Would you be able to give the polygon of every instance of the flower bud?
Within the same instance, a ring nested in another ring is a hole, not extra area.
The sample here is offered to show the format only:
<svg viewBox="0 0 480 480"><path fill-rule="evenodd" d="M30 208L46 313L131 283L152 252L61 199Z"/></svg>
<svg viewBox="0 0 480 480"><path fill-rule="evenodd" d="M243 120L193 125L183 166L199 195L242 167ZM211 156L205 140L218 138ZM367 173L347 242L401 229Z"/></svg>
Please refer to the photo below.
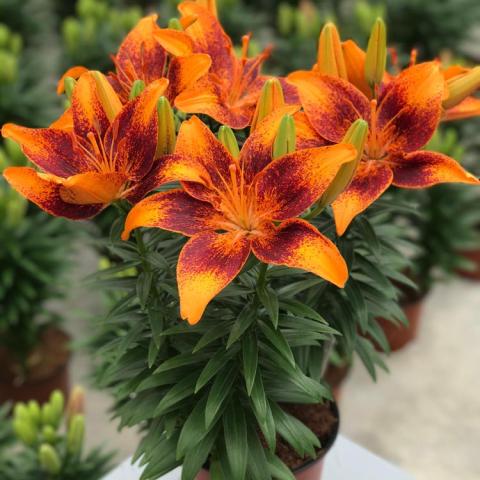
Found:
<svg viewBox="0 0 480 480"><path fill-rule="evenodd" d="M364 120L358 119L350 126L341 143L353 145L357 151L357 155L354 160L341 166L336 176L323 195L319 203L324 207L332 203L350 184L353 178L364 151L365 142L366 142L368 134L368 123Z"/></svg>
<svg viewBox="0 0 480 480"><path fill-rule="evenodd" d="M10 165L17 166L22 166L26 165L27 161L25 156L23 153L21 148L19 144L13 140L5 137L4 142L4 147L8 156L10 161Z"/></svg>
<svg viewBox="0 0 480 480"><path fill-rule="evenodd" d="M29 414L30 420L36 424L36 425L40 425L41 421L41 410L39 405L37 401L33 400L29 401L29 402L27 406Z"/></svg>
<svg viewBox="0 0 480 480"><path fill-rule="evenodd" d="M77 414L83 414L85 409L85 394L83 388L79 386L75 386L71 392L67 406L66 413L67 423L69 423L72 418Z"/></svg>
<svg viewBox="0 0 480 480"><path fill-rule="evenodd" d="M133 82L130 92L129 97L130 101L131 100L135 98L141 94L145 88L145 84L142 80L138 79Z"/></svg>
<svg viewBox="0 0 480 480"><path fill-rule="evenodd" d="M18 61L16 57L12 53L5 51L0 51L0 63L1 67L0 72L0 84L7 84L12 83L16 80L18 73Z"/></svg>
<svg viewBox="0 0 480 480"><path fill-rule="evenodd" d="M234 133L230 127L222 125L219 129L218 134L218 139L225 147L234 158L238 158L240 152L237 140Z"/></svg>
<svg viewBox="0 0 480 480"><path fill-rule="evenodd" d="M22 37L18 34L12 34L10 38L10 50L13 54L17 56L21 53L23 46L23 41Z"/></svg>
<svg viewBox="0 0 480 480"><path fill-rule="evenodd" d="M110 122L114 122L113 121L122 108L121 102L113 88L106 78L102 73L98 71L93 71L93 76L96 86L99 99L106 114Z"/></svg>
<svg viewBox="0 0 480 480"><path fill-rule="evenodd" d="M33 424L27 420L22 418L16 418L13 422L13 429L15 433L19 440L25 444L25 445L30 446L34 445L37 440L37 432Z"/></svg>
<svg viewBox="0 0 480 480"><path fill-rule="evenodd" d="M42 434L43 440L47 443L52 444L56 443L57 439L57 435L55 429L49 425L47 425L42 428Z"/></svg>
<svg viewBox="0 0 480 480"><path fill-rule="evenodd" d="M251 126L251 131L253 132L261 121L268 115L278 108L279 108L285 105L283 90L281 83L277 78L271 78L266 81L263 87L256 107Z"/></svg>
<svg viewBox="0 0 480 480"><path fill-rule="evenodd" d="M292 32L294 21L295 12L293 8L290 4L282 2L278 7L277 20L277 26L279 31L282 35L287 36Z"/></svg>
<svg viewBox="0 0 480 480"><path fill-rule="evenodd" d="M317 59L317 71L322 74L338 77L343 79L347 79L347 71L339 34L336 26L329 21L323 28L320 35Z"/></svg>
<svg viewBox="0 0 480 480"><path fill-rule="evenodd" d="M384 21L378 17L372 29L368 44L365 62L365 77L369 85L373 86L382 82L386 68L387 45L386 42L386 27Z"/></svg>
<svg viewBox="0 0 480 480"><path fill-rule="evenodd" d="M171 18L168 22L168 28L175 30L182 31L183 31L183 28L181 23L179 19L177 18Z"/></svg>
<svg viewBox="0 0 480 480"><path fill-rule="evenodd" d="M4 49L7 45L11 34L9 29L5 24L1 23L0 24L0 48Z"/></svg>
<svg viewBox="0 0 480 480"><path fill-rule="evenodd" d="M24 420L28 422L31 420L30 413L28 408L27 405L22 402L20 402L15 405L13 414L15 420L19 419L20 420Z"/></svg>
<svg viewBox="0 0 480 480"><path fill-rule="evenodd" d="M473 93L480 88L480 66L477 66L466 73L459 76L453 77L447 81L448 97L443 102L443 106L446 110L457 105Z"/></svg>
<svg viewBox="0 0 480 480"><path fill-rule="evenodd" d="M60 473L61 469L61 462L58 454L52 446L48 444L42 444L39 449L38 454L39 463L44 471L52 475L56 475Z"/></svg>
<svg viewBox="0 0 480 480"><path fill-rule="evenodd" d="M51 393L50 398L50 403L52 406L56 419L58 419L58 423L60 423L60 419L62 418L64 411L65 404L65 400L64 396L62 392L58 390L56 390Z"/></svg>
<svg viewBox="0 0 480 480"><path fill-rule="evenodd" d="M71 420L68 428L67 437L67 450L70 454L79 456L82 450L85 430L85 420L83 414L75 414Z"/></svg>
<svg viewBox="0 0 480 480"><path fill-rule="evenodd" d="M296 137L295 124L294 119L292 115L285 115L282 119L274 142L272 154L273 160L287 154L295 151L296 147Z"/></svg>
<svg viewBox="0 0 480 480"><path fill-rule="evenodd" d="M160 157L161 155L173 153L175 149L176 139L175 119L172 107L166 97L160 97L157 104L158 122L158 132L157 141L156 158Z"/></svg>
<svg viewBox="0 0 480 480"><path fill-rule="evenodd" d="M42 407L42 424L45 425L49 425L55 428L57 428L60 422L60 419L56 412L56 410L54 406L50 403L45 403Z"/></svg>

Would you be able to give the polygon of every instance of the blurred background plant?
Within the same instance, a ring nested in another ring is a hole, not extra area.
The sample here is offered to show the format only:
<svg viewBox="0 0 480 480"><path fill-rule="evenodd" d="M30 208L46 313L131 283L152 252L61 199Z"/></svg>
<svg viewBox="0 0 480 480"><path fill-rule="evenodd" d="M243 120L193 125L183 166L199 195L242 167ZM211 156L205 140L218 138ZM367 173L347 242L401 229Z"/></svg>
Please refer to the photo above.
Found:
<svg viewBox="0 0 480 480"><path fill-rule="evenodd" d="M18 403L15 407L11 424L6 415L7 410L2 408L2 423L9 431L13 430L15 434L13 441L9 442L8 449L4 449L3 460L0 453L0 461L2 480L79 480L100 480L111 468L112 453L106 453L98 448L84 453L85 421L83 409L84 399L83 389L77 387L72 390L67 406L62 392L56 391L52 392L49 401L41 405L34 400L24 403Z"/></svg>
<svg viewBox="0 0 480 480"><path fill-rule="evenodd" d="M48 301L62 297L62 275L69 265L69 246L72 230L69 224L62 219L52 218L26 202L24 198L7 186L4 180L0 178L0 241L2 247L0 251L0 349L14 363L20 377L26 377L32 362L31 354L40 341L43 333L49 326L60 323L62 319L49 308ZM26 160L16 143L6 140L0 150L0 172L8 165L26 165Z"/></svg>

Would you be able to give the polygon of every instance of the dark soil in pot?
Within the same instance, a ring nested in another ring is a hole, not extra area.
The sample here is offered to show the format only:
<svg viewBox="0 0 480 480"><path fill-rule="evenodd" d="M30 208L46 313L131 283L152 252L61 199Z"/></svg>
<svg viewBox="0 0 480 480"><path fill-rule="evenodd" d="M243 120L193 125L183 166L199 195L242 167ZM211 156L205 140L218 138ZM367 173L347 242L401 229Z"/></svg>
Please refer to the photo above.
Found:
<svg viewBox="0 0 480 480"><path fill-rule="evenodd" d="M68 367L70 356L69 346L70 338L66 333L56 327L50 327L43 332L39 343L29 355L27 376L23 375L21 367L14 359L10 351L5 347L0 347L0 391L0 404L9 401L13 402L26 401L34 399L41 403L48 401L51 392L56 389L61 390L67 397L69 389L69 376Z"/></svg>
<svg viewBox="0 0 480 480"><path fill-rule="evenodd" d="M323 466L324 458L333 445L337 437L339 429L339 414L337 406L335 402L327 402L324 404L281 404L282 408L287 412L300 420L312 430L317 436L321 444L321 448L317 450L317 459L305 458L300 457L292 448L292 447L279 436L277 438L277 446L276 453L279 457L294 473L296 480L320 480ZM209 480L209 475L206 470L202 470L197 476L197 480Z"/></svg>

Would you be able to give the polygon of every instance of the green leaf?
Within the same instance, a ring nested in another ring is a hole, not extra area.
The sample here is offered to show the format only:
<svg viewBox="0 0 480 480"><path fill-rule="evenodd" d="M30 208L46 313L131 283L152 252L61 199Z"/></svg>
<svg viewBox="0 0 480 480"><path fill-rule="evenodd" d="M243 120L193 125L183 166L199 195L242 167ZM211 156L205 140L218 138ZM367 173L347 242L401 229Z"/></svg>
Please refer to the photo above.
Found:
<svg viewBox="0 0 480 480"><path fill-rule="evenodd" d="M205 422L206 428L209 428L218 413L229 395L233 385L236 381L238 370L236 364L229 364L216 376L209 393L207 404L205 411Z"/></svg>
<svg viewBox="0 0 480 480"><path fill-rule="evenodd" d="M186 376L170 389L167 393L162 399L155 410L154 415L157 416L161 415L165 413L173 406L188 397L194 394L196 380L197 380L198 375L197 371L191 374Z"/></svg>
<svg viewBox="0 0 480 480"><path fill-rule="evenodd" d="M248 395L250 396L252 391L253 386L257 369L258 361L258 352L257 339L254 333L250 332L249 334L244 336L242 344L243 364L243 372L245 380Z"/></svg>
<svg viewBox="0 0 480 480"><path fill-rule="evenodd" d="M250 398L256 415L263 423L266 419L267 415L267 402L263 384L262 376L259 370L256 375Z"/></svg>
<svg viewBox="0 0 480 480"><path fill-rule="evenodd" d="M247 433L248 437L248 463L247 467L249 478L252 480L267 480L271 478L269 466L264 449L258 437L256 430L249 424Z"/></svg>
<svg viewBox="0 0 480 480"><path fill-rule="evenodd" d="M265 452L269 467L270 473L272 477L278 480L295 480L295 477L291 471L275 454L270 451Z"/></svg>
<svg viewBox="0 0 480 480"><path fill-rule="evenodd" d="M327 324L327 322L319 313L314 310L308 305L298 301L290 299L292 300L281 300L281 307L285 310L299 316L300 317L304 317L315 320L323 324Z"/></svg>
<svg viewBox="0 0 480 480"><path fill-rule="evenodd" d="M275 330L268 325L263 322L259 322L259 325L262 331L265 336L282 356L294 367L295 365L295 359L293 353L290 348L287 342L282 334L279 330Z"/></svg>
<svg viewBox="0 0 480 480"><path fill-rule="evenodd" d="M223 416L223 424L225 444L231 472L234 480L243 480L246 474L248 453L247 432L247 426L243 407L239 402L231 401Z"/></svg>
<svg viewBox="0 0 480 480"><path fill-rule="evenodd" d="M315 447L320 448L320 443L316 435L305 425L301 421L284 411L276 403L271 403L271 407L278 433L288 442L301 457L308 455L312 458L316 457Z"/></svg>
<svg viewBox="0 0 480 480"><path fill-rule="evenodd" d="M269 448L273 453L276 448L276 433L275 424L271 410L268 402L266 401L264 419L257 413L257 408L253 408L253 411L258 424L263 434Z"/></svg>
<svg viewBox="0 0 480 480"><path fill-rule="evenodd" d="M231 354L222 350L218 350L212 357L205 366L202 371L197 381L195 388L195 394L201 389L223 368L225 364L228 360L230 358Z"/></svg>
<svg viewBox="0 0 480 480"><path fill-rule="evenodd" d="M262 286L257 286L257 293L259 298L261 302L265 308L271 320L274 327L277 328L279 315L279 303L278 298L276 294L270 287L264 285Z"/></svg>
<svg viewBox="0 0 480 480"><path fill-rule="evenodd" d="M352 308L356 314L359 324L363 332L368 328L368 311L366 303L361 290L357 283L351 278L347 283L344 289L344 291Z"/></svg>
<svg viewBox="0 0 480 480"><path fill-rule="evenodd" d="M195 354L188 352L186 352L167 359L167 360L160 364L160 365L154 372L154 374L159 373L181 367L186 366L193 365L197 365L201 363L208 358L210 355L203 353L199 354Z"/></svg>
<svg viewBox="0 0 480 480"><path fill-rule="evenodd" d="M205 394L195 406L183 425L178 441L176 451L176 459L182 459L186 452L195 448L202 440L208 431L205 427L205 409L208 396Z"/></svg>
<svg viewBox="0 0 480 480"><path fill-rule="evenodd" d="M238 316L234 323L229 336L227 343L227 349L229 349L243 334L253 322L256 316L256 310L251 304L247 304Z"/></svg>
<svg viewBox="0 0 480 480"><path fill-rule="evenodd" d="M145 308L149 297L152 284L153 274L150 272L143 271L138 275L137 284L137 294L142 308Z"/></svg>
<svg viewBox="0 0 480 480"><path fill-rule="evenodd" d="M152 330L153 338L158 348L160 348L165 339L161 336L164 330L164 315L162 311L151 307L148 311L148 317L150 322L150 326Z"/></svg>

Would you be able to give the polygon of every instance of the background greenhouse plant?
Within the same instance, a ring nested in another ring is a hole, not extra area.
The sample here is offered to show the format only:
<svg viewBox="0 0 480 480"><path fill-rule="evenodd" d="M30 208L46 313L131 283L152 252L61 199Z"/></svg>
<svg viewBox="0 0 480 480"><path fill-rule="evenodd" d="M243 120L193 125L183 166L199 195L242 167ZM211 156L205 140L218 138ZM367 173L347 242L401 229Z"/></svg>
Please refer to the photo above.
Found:
<svg viewBox="0 0 480 480"><path fill-rule="evenodd" d="M61 219L51 218L34 206L26 204L25 199L10 189L2 177L0 184L0 240L2 247L0 254L0 260L2 267L0 273L0 346L12 355L11 360L17 362L20 369L16 374L22 379L32 365L29 357L32 351L39 343L43 331L49 326L63 322L61 318L50 309L47 303L62 296L62 276L69 264L69 244L72 231L71 226ZM11 165L23 165L27 161L14 142L6 141L4 148L0 150L0 173L7 162Z"/></svg>
<svg viewBox="0 0 480 480"><path fill-rule="evenodd" d="M9 444L0 451L0 466L3 480L76 480L80 479L91 480L99 480L109 471L113 454L97 449L84 453L85 422L83 411L83 393L77 386L72 392L64 414L65 399L59 391L52 392L49 402L42 405L33 400L27 403L17 403L11 420L6 417L7 410L3 409L2 424L11 431L15 431L15 438L10 438Z"/></svg>

